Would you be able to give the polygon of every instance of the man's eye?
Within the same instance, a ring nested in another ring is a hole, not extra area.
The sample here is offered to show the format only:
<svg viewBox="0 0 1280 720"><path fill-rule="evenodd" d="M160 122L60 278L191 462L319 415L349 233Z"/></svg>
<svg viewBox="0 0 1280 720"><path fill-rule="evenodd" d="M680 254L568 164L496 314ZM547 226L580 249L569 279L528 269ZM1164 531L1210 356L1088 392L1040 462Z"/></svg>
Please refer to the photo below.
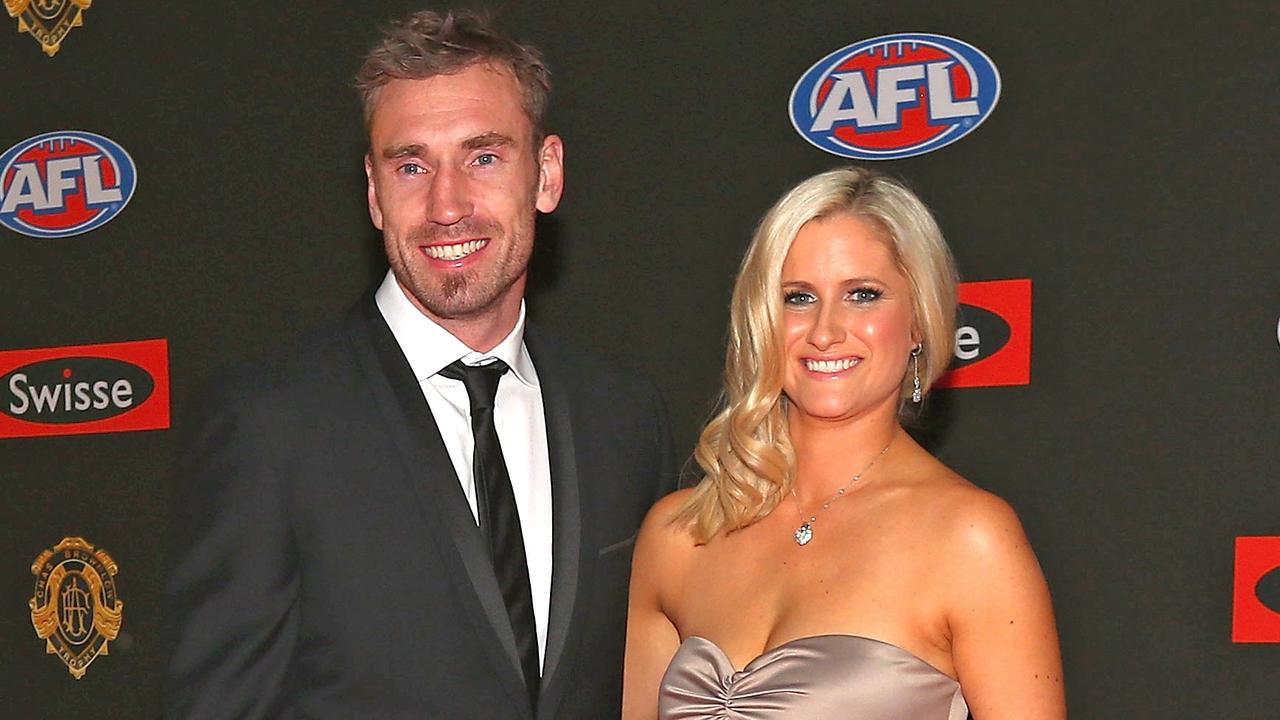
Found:
<svg viewBox="0 0 1280 720"><path fill-rule="evenodd" d="M405 163L398 168L398 171L403 174L410 175L416 175L426 171L422 166L415 163Z"/></svg>
<svg viewBox="0 0 1280 720"><path fill-rule="evenodd" d="M863 287L852 290L849 294L850 299L859 303L864 303L873 301L879 298L882 293L878 290L867 287Z"/></svg>
<svg viewBox="0 0 1280 720"><path fill-rule="evenodd" d="M496 154L492 153L485 153L476 157L474 164L482 166L491 165L497 162L498 158Z"/></svg>
<svg viewBox="0 0 1280 720"><path fill-rule="evenodd" d="M787 292L784 296L784 304L791 305L801 306L813 303L816 299L812 293L797 291Z"/></svg>

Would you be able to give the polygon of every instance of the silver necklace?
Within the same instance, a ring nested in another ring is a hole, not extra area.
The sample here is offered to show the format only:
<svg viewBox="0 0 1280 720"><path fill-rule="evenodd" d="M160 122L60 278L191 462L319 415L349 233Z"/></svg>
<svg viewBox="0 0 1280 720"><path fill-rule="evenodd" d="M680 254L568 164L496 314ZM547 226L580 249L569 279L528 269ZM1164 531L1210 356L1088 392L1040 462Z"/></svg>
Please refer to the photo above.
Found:
<svg viewBox="0 0 1280 720"><path fill-rule="evenodd" d="M822 504L806 522L800 501L794 487L791 488L791 493L796 501L797 511L801 524L796 530L793 535L795 542L800 546L806 546L813 538L813 525L816 521L818 513L826 509L835 501L845 495L846 491L864 475L887 451L892 443L892 439L860 472L856 474L842 487Z"/></svg>

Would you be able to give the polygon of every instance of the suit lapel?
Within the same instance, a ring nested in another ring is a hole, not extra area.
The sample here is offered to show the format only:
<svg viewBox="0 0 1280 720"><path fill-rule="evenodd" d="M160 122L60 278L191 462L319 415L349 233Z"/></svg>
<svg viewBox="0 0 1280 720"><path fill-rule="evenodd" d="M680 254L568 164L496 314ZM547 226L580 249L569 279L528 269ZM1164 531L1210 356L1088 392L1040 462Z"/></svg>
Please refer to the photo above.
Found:
<svg viewBox="0 0 1280 720"><path fill-rule="evenodd" d="M536 331L526 325L525 343L536 369L540 385L546 423L552 492L553 531L552 552L552 577L546 648L543 664L542 687L545 692L550 685L563 654L580 581L581 509L572 422L563 367L553 356L552 350L542 343Z"/></svg>
<svg viewBox="0 0 1280 720"><path fill-rule="evenodd" d="M350 325L353 347L362 370L368 378L371 393L382 412L390 434L404 459L404 480L419 503L427 527L441 548L454 547L459 563L451 564L454 587L465 596L461 599L480 638L514 702L526 717L531 717L519 663L515 639L488 553L436 425L408 363L370 294L353 312Z"/></svg>

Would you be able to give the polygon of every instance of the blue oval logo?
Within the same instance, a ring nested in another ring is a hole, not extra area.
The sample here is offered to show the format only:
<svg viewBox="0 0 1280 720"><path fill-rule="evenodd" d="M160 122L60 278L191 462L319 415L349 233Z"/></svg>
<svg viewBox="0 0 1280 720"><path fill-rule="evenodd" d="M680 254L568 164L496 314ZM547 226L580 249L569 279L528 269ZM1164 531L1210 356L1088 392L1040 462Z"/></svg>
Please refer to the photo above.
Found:
<svg viewBox="0 0 1280 720"><path fill-rule="evenodd" d="M106 137L82 131L55 131L24 140L0 154L0 224L25 235L42 238L62 238L89 232L103 225L120 213L132 197L136 186L136 167L131 157L121 146Z"/></svg>
<svg viewBox="0 0 1280 720"><path fill-rule="evenodd" d="M927 153L953 143L972 132L992 113L1002 91L999 73L991 59L976 47L955 38L927 33L900 33L863 40L829 54L806 71L794 87L789 102L791 123L804 139L829 153L861 160L893 160Z"/></svg>

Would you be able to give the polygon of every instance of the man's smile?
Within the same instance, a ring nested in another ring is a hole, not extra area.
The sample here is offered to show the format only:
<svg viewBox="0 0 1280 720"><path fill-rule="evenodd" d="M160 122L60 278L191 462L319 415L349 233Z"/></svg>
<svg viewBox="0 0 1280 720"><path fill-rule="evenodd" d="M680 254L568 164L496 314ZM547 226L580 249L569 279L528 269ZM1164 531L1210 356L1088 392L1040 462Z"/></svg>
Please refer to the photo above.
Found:
<svg viewBox="0 0 1280 720"><path fill-rule="evenodd" d="M471 240L450 244L443 244L423 246L422 250L429 257L436 260L455 261L466 257L484 248L490 243L489 238Z"/></svg>

